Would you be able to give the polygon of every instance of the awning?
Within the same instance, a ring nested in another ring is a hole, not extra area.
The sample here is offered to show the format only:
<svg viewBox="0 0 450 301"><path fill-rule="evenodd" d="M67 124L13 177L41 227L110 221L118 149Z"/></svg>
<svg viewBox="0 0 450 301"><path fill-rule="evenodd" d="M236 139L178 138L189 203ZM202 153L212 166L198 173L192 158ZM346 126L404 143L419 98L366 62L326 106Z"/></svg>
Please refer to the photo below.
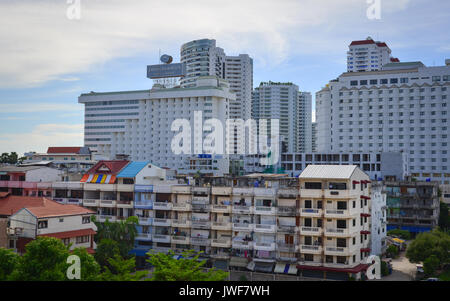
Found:
<svg viewBox="0 0 450 301"><path fill-rule="evenodd" d="M274 270L274 273L285 274L291 274L296 275L297 273L297 268L295 264L291 264L277 263Z"/></svg>
<svg viewBox="0 0 450 301"><path fill-rule="evenodd" d="M240 267L247 267L248 263L248 262L247 258L235 257L231 257L229 264L229 266Z"/></svg>
<svg viewBox="0 0 450 301"><path fill-rule="evenodd" d="M116 176L115 175L95 174L85 174L80 181L81 182L91 183L104 184L112 184L115 182L116 178Z"/></svg>
<svg viewBox="0 0 450 301"><path fill-rule="evenodd" d="M213 267L217 268L218 269L227 271L228 269L228 260L215 260L213 263Z"/></svg>
<svg viewBox="0 0 450 301"><path fill-rule="evenodd" d="M273 263L269 263L257 262L255 264L254 271L258 272L262 272L271 273L273 270Z"/></svg>
<svg viewBox="0 0 450 301"><path fill-rule="evenodd" d="M145 257L146 255L150 250L150 248L148 249L134 248L136 249L132 249L129 253L130 254L135 254L136 256Z"/></svg>
<svg viewBox="0 0 450 301"><path fill-rule="evenodd" d="M398 238L393 238L392 240L401 244L404 243L405 243L405 241Z"/></svg>

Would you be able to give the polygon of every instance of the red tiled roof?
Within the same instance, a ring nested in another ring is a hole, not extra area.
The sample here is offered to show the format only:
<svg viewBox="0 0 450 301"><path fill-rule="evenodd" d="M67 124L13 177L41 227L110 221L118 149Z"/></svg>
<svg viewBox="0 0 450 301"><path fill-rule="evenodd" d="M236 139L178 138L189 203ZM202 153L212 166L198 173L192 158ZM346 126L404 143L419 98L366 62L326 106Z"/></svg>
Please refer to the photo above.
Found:
<svg viewBox="0 0 450 301"><path fill-rule="evenodd" d="M0 198L4 198L6 197L11 193L7 192L0 192Z"/></svg>
<svg viewBox="0 0 450 301"><path fill-rule="evenodd" d="M66 238L70 238L74 237L91 235L95 235L96 233L97 232L92 229L80 229L82 230L77 230L62 232L52 233L37 235L39 236L52 237L60 239Z"/></svg>
<svg viewBox="0 0 450 301"><path fill-rule="evenodd" d="M386 43L385 42L381 42L376 44L378 45L376 46L381 47L388 47Z"/></svg>
<svg viewBox="0 0 450 301"><path fill-rule="evenodd" d="M361 40L359 41L353 41L350 45L350 46L361 45L371 44L375 44L376 43L372 40Z"/></svg>
<svg viewBox="0 0 450 301"><path fill-rule="evenodd" d="M87 171L87 174L93 174L97 173L102 174L116 174L130 162L131 161L125 160L119 160L103 161L104 160L100 161L95 165ZM110 171L103 170L99 170L99 169L104 166Z"/></svg>
<svg viewBox="0 0 450 301"><path fill-rule="evenodd" d="M79 152L82 147L49 147L47 151L47 154L67 153L79 153Z"/></svg>
<svg viewBox="0 0 450 301"><path fill-rule="evenodd" d="M60 204L52 200L42 197L15 196L10 195L0 199L0 215L10 216L17 212L21 209L25 208L37 217L39 218L44 217L63 216L85 214L91 214L96 213L92 211L76 205L68 205Z"/></svg>
<svg viewBox="0 0 450 301"><path fill-rule="evenodd" d="M397 58L391 58L390 61L393 62L399 62L401 61Z"/></svg>

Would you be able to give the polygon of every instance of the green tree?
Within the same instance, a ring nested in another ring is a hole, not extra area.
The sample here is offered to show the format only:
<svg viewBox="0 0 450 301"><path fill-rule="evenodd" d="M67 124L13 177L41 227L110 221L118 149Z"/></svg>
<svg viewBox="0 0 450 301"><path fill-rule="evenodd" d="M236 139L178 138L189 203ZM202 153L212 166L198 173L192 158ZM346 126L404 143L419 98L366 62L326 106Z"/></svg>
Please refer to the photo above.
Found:
<svg viewBox="0 0 450 301"><path fill-rule="evenodd" d="M438 224L441 229L445 231L446 231L450 230L450 223L449 208L447 204L443 202L441 202L440 205L440 212Z"/></svg>
<svg viewBox="0 0 450 301"><path fill-rule="evenodd" d="M9 279L9 277L16 268L18 264L19 260L19 256L11 250L0 248L0 281L4 281Z"/></svg>
<svg viewBox="0 0 450 301"><path fill-rule="evenodd" d="M411 239L411 233L409 231L405 230L398 229L394 229L387 232L387 234L391 236L396 236L401 238L407 240Z"/></svg>
<svg viewBox="0 0 450 301"><path fill-rule="evenodd" d="M104 270L109 264L108 260L113 257L120 254L119 244L115 241L111 239L107 238L103 238L97 246L95 257L96 260Z"/></svg>
<svg viewBox="0 0 450 301"><path fill-rule="evenodd" d="M439 260L436 255L432 255L426 259L423 264L424 271L425 275L429 276L433 276L438 268L440 264Z"/></svg>
<svg viewBox="0 0 450 301"><path fill-rule="evenodd" d="M394 258L397 257L397 256L399 252L398 247L394 245L390 245L387 249L386 252L388 257Z"/></svg>
<svg viewBox="0 0 450 301"><path fill-rule="evenodd" d="M199 261L200 252L198 253L192 250L182 253L182 258L178 259L173 258L175 254L170 250L168 254L162 253L146 253L150 258L146 260L154 267L152 274L152 281L224 281L229 274L221 270L211 269L209 271L205 272L203 267L206 262L205 260Z"/></svg>
<svg viewBox="0 0 450 301"><path fill-rule="evenodd" d="M389 274L389 270L388 265L385 261L381 261L381 275L384 276L388 276Z"/></svg>
<svg viewBox="0 0 450 301"><path fill-rule="evenodd" d="M418 235L415 240L410 243L407 249L406 256L410 261L416 263L423 262L431 256L434 255L438 258L440 265L448 264L450 257L449 253L450 247L450 236L448 233L440 231L439 229L436 229L431 232L422 233Z"/></svg>
<svg viewBox="0 0 450 301"><path fill-rule="evenodd" d="M16 270L12 275L12 280L33 281L61 281L67 279L66 274L69 264L65 263L69 255L70 255L67 247L59 239L50 237L38 237L36 240L32 241L26 245L26 252L20 259Z"/></svg>
<svg viewBox="0 0 450 301"><path fill-rule="evenodd" d="M144 279L148 275L148 271L136 271L136 265L135 258L126 259L122 258L119 254L115 254L114 257L108 259L109 266L107 266L104 272L100 275L99 279L103 281L138 281Z"/></svg>
<svg viewBox="0 0 450 301"><path fill-rule="evenodd" d="M100 266L96 261L94 257L90 254L89 254L85 248L75 248L72 253L72 255L76 255L80 258L81 268L81 279L79 280L86 281L93 281L98 280L98 278L100 271Z"/></svg>
<svg viewBox="0 0 450 301"><path fill-rule="evenodd" d="M138 219L136 216L132 216L124 220L116 222L110 222L107 220L103 223L97 222L93 216L93 220L97 227L97 233L95 237L95 242L99 243L104 239L109 239L117 242L119 250L121 256L125 258L130 258L129 252L133 249L134 245L134 241L137 234Z"/></svg>

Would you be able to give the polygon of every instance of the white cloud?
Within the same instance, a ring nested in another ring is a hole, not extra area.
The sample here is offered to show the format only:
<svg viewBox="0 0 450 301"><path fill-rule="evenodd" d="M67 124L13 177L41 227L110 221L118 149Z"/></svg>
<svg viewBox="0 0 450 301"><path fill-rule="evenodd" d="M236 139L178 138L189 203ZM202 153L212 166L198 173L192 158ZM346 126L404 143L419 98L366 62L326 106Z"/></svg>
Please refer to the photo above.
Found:
<svg viewBox="0 0 450 301"><path fill-rule="evenodd" d="M40 112L61 111L66 111L70 112L77 111L82 112L83 107L78 104L51 103L24 103L13 103L1 104L1 113L36 113Z"/></svg>
<svg viewBox="0 0 450 301"><path fill-rule="evenodd" d="M25 152L32 151L45 152L49 146L80 146L84 145L83 136L83 124L77 124L73 125L69 124L42 124L35 127L30 133L0 134L0 153L15 151L21 155Z"/></svg>
<svg viewBox="0 0 450 301"><path fill-rule="evenodd" d="M111 59L145 53L150 54L158 49L178 48L181 43L194 39L207 37L217 39L220 46L226 49L227 53L248 52L263 65L268 64L274 66L283 61L288 55L318 48L327 51L320 43L325 43L319 33L311 31L311 27L341 25L349 20L365 18L366 0L277 0L262 0L228 1L224 2L205 0L188 1L183 0L149 1L129 0L91 1L81 0L81 20L68 20L65 13L69 5L64 1L29 1L9 1L0 3L0 37L2 44L0 51L1 68L0 73L0 87L25 87L36 86L51 80L73 81L78 78L67 74L87 72ZM387 13L405 9L410 0L390 1L383 0ZM340 27L333 27L336 31Z"/></svg>

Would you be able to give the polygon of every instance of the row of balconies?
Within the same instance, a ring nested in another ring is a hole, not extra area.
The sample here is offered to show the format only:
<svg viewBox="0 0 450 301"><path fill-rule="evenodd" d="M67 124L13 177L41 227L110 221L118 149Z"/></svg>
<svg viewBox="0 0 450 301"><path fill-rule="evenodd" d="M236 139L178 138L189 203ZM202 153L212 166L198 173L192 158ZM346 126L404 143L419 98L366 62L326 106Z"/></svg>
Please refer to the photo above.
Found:
<svg viewBox="0 0 450 301"><path fill-rule="evenodd" d="M14 188L35 189L40 189L38 188L44 189L48 189L52 188L52 183L50 182L38 182L18 181L0 181L0 187L10 188Z"/></svg>
<svg viewBox="0 0 450 301"><path fill-rule="evenodd" d="M109 200L89 199L83 199L82 201L82 205L86 207L94 207L115 208L127 208L131 209L134 208L134 202L132 201L125 201Z"/></svg>

